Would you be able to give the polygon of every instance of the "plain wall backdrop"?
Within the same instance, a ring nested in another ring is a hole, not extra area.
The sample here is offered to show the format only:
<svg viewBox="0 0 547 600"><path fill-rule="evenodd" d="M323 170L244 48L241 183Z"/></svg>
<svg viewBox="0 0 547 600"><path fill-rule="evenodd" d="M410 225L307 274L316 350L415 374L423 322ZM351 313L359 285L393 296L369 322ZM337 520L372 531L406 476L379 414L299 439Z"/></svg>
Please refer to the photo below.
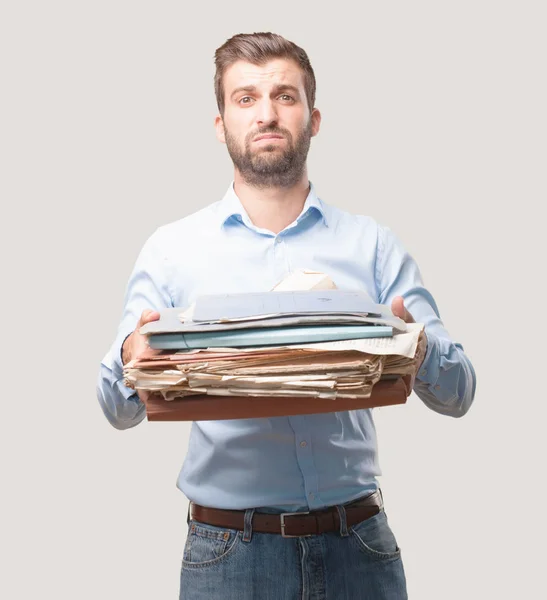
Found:
<svg viewBox="0 0 547 600"><path fill-rule="evenodd" d="M189 423L145 423L123 433L113 429L102 415L94 392L100 362L115 337L127 280L143 242L158 226L183 217L222 197L233 175L227 151L214 136L213 54L216 48L237 32L278 32L307 50L316 73L323 128L310 147L309 174L323 200L355 213L368 214L394 230L417 261L452 338L462 343L476 370L478 382L474 407L459 421L432 412L413 394L405 406L375 410L386 510L402 550L411 600L541 598L545 592L545 424L547 413L544 374L546 144L546 11L543 1L341 2L206 3L118 0L29 2L5 3L0 10L0 159L3 361L2 458L1 597L11 600L30 598L168 600L178 597L179 571L186 530L187 501L174 485L187 448Z"/></svg>

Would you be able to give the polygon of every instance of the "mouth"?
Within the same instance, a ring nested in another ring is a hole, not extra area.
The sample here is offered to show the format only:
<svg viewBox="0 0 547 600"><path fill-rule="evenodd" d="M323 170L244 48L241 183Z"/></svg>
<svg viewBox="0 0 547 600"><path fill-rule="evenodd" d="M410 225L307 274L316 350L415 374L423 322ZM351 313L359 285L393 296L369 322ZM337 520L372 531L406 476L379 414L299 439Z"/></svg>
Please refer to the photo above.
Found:
<svg viewBox="0 0 547 600"><path fill-rule="evenodd" d="M256 142L258 141L267 140L284 139L283 136L276 134L265 134L263 135L258 136L252 141Z"/></svg>

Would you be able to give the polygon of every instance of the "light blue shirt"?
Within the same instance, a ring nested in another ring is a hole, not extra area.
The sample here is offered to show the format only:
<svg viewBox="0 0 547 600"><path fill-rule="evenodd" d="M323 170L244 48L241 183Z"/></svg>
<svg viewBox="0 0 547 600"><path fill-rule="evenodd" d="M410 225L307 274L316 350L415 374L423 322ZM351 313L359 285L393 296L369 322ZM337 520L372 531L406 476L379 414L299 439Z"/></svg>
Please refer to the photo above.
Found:
<svg viewBox="0 0 547 600"><path fill-rule="evenodd" d="M201 294L268 291L295 269L309 269L327 273L341 290L365 290L376 302L390 305L393 298L400 294L415 320L424 324L429 348L413 388L422 401L434 411L457 418L465 414L473 400L476 382L474 370L461 345L452 341L441 320L432 294L424 288L418 266L391 231L367 216L353 215L320 201L312 184L300 217L278 234L253 226L231 185L223 199L193 214L157 229L144 244L127 285L123 315L114 344L101 363L97 390L99 402L110 423L119 430L133 427L145 419L145 407L133 390L124 385L120 352L124 340L134 329L144 308L187 307ZM221 508L277 507L292 510L316 509L350 501L378 487L376 477L380 474L372 409L312 415L255 419L193 422L188 450L177 484L188 499L203 505Z"/></svg>

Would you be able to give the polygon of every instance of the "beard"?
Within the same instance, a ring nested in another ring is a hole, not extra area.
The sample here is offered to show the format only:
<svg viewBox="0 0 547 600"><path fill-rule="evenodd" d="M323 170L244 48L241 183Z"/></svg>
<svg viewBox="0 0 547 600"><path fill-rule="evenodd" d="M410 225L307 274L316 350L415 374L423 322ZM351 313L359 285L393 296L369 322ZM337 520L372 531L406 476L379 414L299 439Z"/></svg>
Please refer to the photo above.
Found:
<svg viewBox="0 0 547 600"><path fill-rule="evenodd" d="M295 142L289 130L273 127L256 130L248 134L245 139L244 148L241 148L237 141L225 127L225 139L228 151L235 167L248 185L261 189L268 188L289 188L298 183L303 175L312 135L312 125L311 118L308 124L302 129ZM253 151L252 147L253 139L263 134L276 134L284 136L288 147L283 150L276 143L269 145L263 145Z"/></svg>

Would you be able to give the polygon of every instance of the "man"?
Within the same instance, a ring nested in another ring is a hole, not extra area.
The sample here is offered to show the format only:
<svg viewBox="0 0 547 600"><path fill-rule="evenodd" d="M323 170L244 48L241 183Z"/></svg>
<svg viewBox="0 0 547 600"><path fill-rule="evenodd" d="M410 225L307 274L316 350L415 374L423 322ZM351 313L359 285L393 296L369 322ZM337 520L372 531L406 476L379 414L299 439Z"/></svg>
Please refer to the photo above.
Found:
<svg viewBox="0 0 547 600"><path fill-rule="evenodd" d="M146 242L138 258L127 287L124 312L116 340L102 363L97 393L106 416L115 427L123 429L137 425L145 416L146 393L136 393L123 385L122 366L146 348L139 327L159 317L157 310L173 306L187 307L200 294L269 290L293 269L308 268L327 273L340 289L365 289L377 302L391 304L393 312L408 322L416 320L425 324L423 362L410 382L425 405L438 412L456 417L464 415L474 399L475 374L460 344L452 342L441 321L432 295L423 287L418 267L393 234L369 217L351 215L321 201L308 178L306 160L311 138L318 133L322 117L315 105L315 76L305 51L280 36L269 33L234 36L216 51L215 89L219 111L215 121L217 137L227 148L234 165L234 180L223 199L183 219L159 228ZM376 478L379 474L375 432L370 409L325 414L264 419L195 422L178 486L191 502L191 515L181 574L181 598L295 599L302 598L397 600L407 597L400 551L388 525Z"/></svg>

